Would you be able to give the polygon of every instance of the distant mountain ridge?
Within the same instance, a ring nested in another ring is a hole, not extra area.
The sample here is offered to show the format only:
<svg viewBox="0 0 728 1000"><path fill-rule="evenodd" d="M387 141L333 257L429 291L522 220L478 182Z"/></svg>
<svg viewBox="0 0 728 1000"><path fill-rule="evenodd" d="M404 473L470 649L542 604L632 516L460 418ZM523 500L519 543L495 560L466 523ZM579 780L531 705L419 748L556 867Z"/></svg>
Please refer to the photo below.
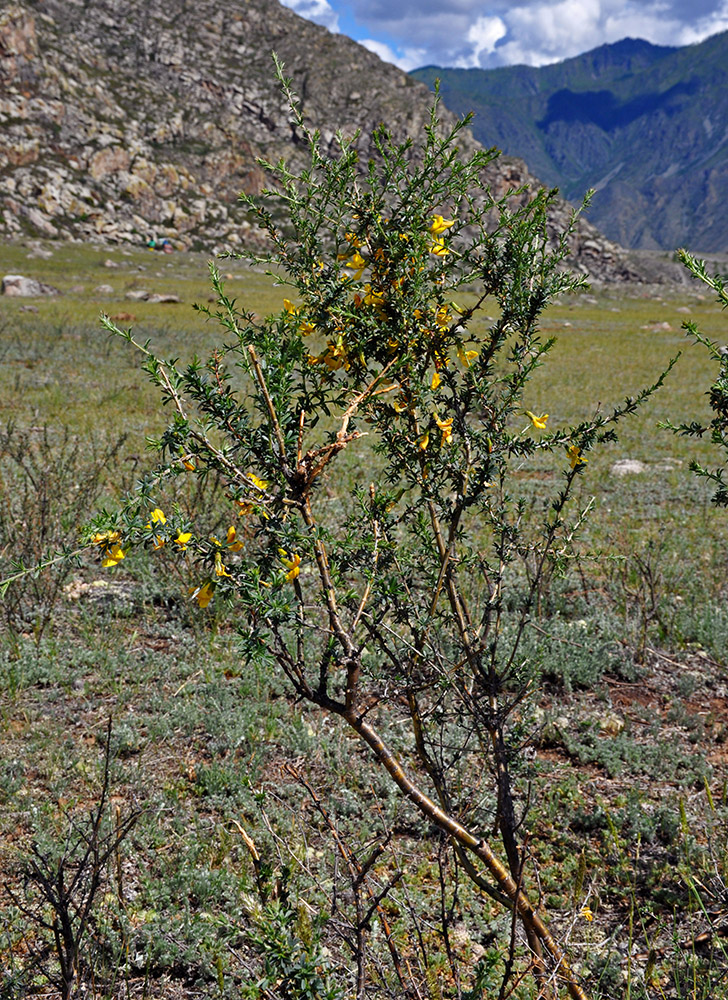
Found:
<svg viewBox="0 0 728 1000"><path fill-rule="evenodd" d="M321 130L323 144L333 147L335 128L356 139L363 171L374 150L370 135L374 126L385 121L397 141L421 136L432 100L425 86L344 36L329 33L272 0L171 0L159 5L145 0L18 0L0 7L0 235L142 243L150 235L169 237L179 246L217 250L256 240L237 198L240 191L258 193L267 181L256 158L285 159L300 167L307 155L273 75L271 51L276 50L284 62L308 120ZM639 266L582 218L570 243L572 265L599 280L640 279ZM520 185L541 186L521 160L505 156L493 162L483 180L497 196ZM564 228L571 206L558 201L549 220L552 232ZM479 146L467 130L458 142L466 153ZM443 123L454 123L454 115L442 108Z"/></svg>
<svg viewBox="0 0 728 1000"><path fill-rule="evenodd" d="M559 187L564 196L578 204L587 188L597 189L588 217L608 237L628 247L669 250L684 244L699 252L728 252L728 31L694 45L679 48L653 45L643 40L625 39L553 65L537 68L517 66L488 70L462 70L425 67L410 74L431 86L438 77L444 101L458 115L474 111L473 134L486 146L496 145L510 155L521 156L545 183Z"/></svg>

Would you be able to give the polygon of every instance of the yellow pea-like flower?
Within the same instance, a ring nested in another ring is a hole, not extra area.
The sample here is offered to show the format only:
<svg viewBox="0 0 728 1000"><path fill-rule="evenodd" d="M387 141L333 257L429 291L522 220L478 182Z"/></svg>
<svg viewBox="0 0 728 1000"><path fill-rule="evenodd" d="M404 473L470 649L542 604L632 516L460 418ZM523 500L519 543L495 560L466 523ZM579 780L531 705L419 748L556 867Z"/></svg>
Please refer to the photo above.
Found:
<svg viewBox="0 0 728 1000"><path fill-rule="evenodd" d="M587 463L589 460L582 456L580 448L576 445L571 445L567 450L567 454L572 469L575 469Z"/></svg>
<svg viewBox="0 0 728 1000"><path fill-rule="evenodd" d="M192 596L197 602L199 607L204 609L208 606L212 598L214 589L214 584L210 581L203 582L203 584L196 588L191 588L190 592Z"/></svg>
<svg viewBox="0 0 728 1000"><path fill-rule="evenodd" d="M269 485L269 481L261 479L254 474L250 472L246 474L249 481L258 489L263 492L267 489Z"/></svg>
<svg viewBox="0 0 728 1000"><path fill-rule="evenodd" d="M359 280L363 271L366 266L366 262L357 249L350 259L344 266L345 268L354 272L351 276L354 280Z"/></svg>
<svg viewBox="0 0 728 1000"><path fill-rule="evenodd" d="M95 534L91 540L93 544L99 545L101 549L102 560L101 565L105 568L112 567L116 565L125 558L125 553L121 546L121 534L117 531L108 531Z"/></svg>
<svg viewBox="0 0 728 1000"><path fill-rule="evenodd" d="M153 524L157 523L161 524L165 524L167 519L163 512L160 508L155 508L151 513L150 518L150 522L146 523L146 528L151 528Z"/></svg>
<svg viewBox="0 0 728 1000"><path fill-rule="evenodd" d="M118 542L105 549L101 564L105 568L112 567L116 565L125 558L125 553Z"/></svg>
<svg viewBox="0 0 728 1000"><path fill-rule="evenodd" d="M227 531L227 544L229 549L234 552L240 551L244 547L244 543L237 538L236 528L231 525Z"/></svg>
<svg viewBox="0 0 728 1000"><path fill-rule="evenodd" d="M478 355L478 350L466 350L461 346L457 344L456 351L459 360L464 367L469 368L472 362Z"/></svg>
<svg viewBox="0 0 728 1000"><path fill-rule="evenodd" d="M442 258L450 253L450 249L446 246L442 237L436 237L429 248L429 252L434 255Z"/></svg>
<svg viewBox="0 0 728 1000"><path fill-rule="evenodd" d="M229 577L230 575L222 562L222 556L220 552L215 553L215 574L219 577Z"/></svg>
<svg viewBox="0 0 728 1000"><path fill-rule="evenodd" d="M286 550L279 548L279 554L281 561L288 570L285 578L287 582L291 582L299 576L300 572L301 556L295 553L290 556Z"/></svg>
<svg viewBox="0 0 728 1000"><path fill-rule="evenodd" d="M541 430L545 429L549 414L545 413L540 416L537 416L530 411L526 410L525 413L530 419L534 428Z"/></svg>
<svg viewBox="0 0 728 1000"><path fill-rule="evenodd" d="M449 324L451 318L449 314L449 310L447 305L442 305L436 310L435 317L435 322L440 330L444 330Z"/></svg>
<svg viewBox="0 0 728 1000"><path fill-rule="evenodd" d="M441 215L435 215L432 220L429 230L433 237L440 237L444 232L455 224L455 220L447 220Z"/></svg>
<svg viewBox="0 0 728 1000"><path fill-rule="evenodd" d="M453 418L441 419L436 412L434 415L435 422L442 433L441 441L441 445L449 444L452 440L452 432Z"/></svg>

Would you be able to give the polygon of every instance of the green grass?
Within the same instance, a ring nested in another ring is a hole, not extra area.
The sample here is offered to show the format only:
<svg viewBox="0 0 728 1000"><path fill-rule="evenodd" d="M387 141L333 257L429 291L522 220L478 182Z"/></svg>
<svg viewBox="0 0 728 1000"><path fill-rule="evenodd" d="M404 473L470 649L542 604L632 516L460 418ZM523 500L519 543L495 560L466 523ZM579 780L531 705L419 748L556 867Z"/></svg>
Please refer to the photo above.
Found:
<svg viewBox="0 0 728 1000"><path fill-rule="evenodd" d="M325 718L291 703L278 679L263 670L241 670L232 610L193 610L186 599L195 571L145 552L106 572L86 554L53 589L52 573L29 592L16 621L5 615L0 636L0 880L23 902L20 866L34 836L58 845L98 797L104 729L112 716L112 812L142 806L142 817L110 866L81 970L98 997L265 997L268 983L318 980L317 994L352 996L351 952L344 943L356 908L344 859L313 799L285 765L296 765L336 822L339 838L363 859L380 843L371 883L381 890L403 871L382 897L395 948L425 997L457 996L452 967L459 968L464 991L480 979L484 996L497 995L496 957L509 918L457 876L441 843L346 735ZM658 429L658 421L708 416L704 393L713 375L705 352L691 346L680 331L686 304L703 333L723 340L725 316L695 289L617 290L607 288L551 306L542 330L558 342L533 384L528 408L549 414L549 429L607 408L652 381L678 350L685 350L663 389L623 431L619 443L592 454L580 484L583 502L596 498L578 562L550 582L523 651L540 671L540 689L524 709L523 724L536 738L537 753L514 763L522 803L532 795L527 825L544 898L557 930L568 935L594 998L728 997L723 930L728 849L726 832L728 624L725 608L726 521L687 469L691 457L710 461L709 448ZM29 434L27 450L48 489L17 503L28 477L21 460L4 453L0 473L2 576L30 535L29 553L76 542L67 495L88 471L90 447L129 435L98 487L75 499L74 514L114 496L146 462L145 437L164 426L153 394L129 346L109 338L98 323L99 312L134 314L134 333L171 357L206 353L218 339L216 326L190 307L209 296L205 257L71 246L29 261L26 246L0 247L2 273L24 273L58 286L62 297L32 301L38 313L20 311L30 300L4 300L0 334L0 425L12 421ZM0 914L0 998L30 996L42 983L29 958L45 935L4 891ZM260 313L279 309L285 290L238 261L220 264L240 305ZM370 955L383 963L382 995L402 995L377 918L371 918ZM522 469L523 492L537 508L557 473L537 460ZM364 450L341 464L342 483L326 482L331 498L372 473ZM134 287L179 294L182 304L156 306L123 298ZM62 429L86 446L60 470ZM645 462L645 472L618 478L609 469L623 457ZM443 906L453 910L449 963L440 918ZM204 499L212 520L225 516L211 484ZM101 282L115 289L106 297L92 291ZM33 444L48 426L46 451ZM256 843L257 866L241 829ZM525 981L514 996L535 997Z"/></svg>

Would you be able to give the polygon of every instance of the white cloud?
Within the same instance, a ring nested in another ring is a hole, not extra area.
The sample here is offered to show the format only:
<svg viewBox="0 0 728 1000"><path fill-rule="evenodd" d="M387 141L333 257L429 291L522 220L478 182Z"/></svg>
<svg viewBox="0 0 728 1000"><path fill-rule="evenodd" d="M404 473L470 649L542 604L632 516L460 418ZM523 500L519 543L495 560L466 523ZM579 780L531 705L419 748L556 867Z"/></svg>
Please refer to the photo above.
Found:
<svg viewBox="0 0 728 1000"><path fill-rule="evenodd" d="M481 16L470 26L467 36L467 40L472 47L472 58L468 65L473 66L479 66L482 55L489 56L494 52L497 42L507 34L508 28L502 19L497 16Z"/></svg>
<svg viewBox="0 0 728 1000"><path fill-rule="evenodd" d="M402 51L396 52L388 44L372 39L362 39L358 42L366 48L380 57L383 61L391 63L406 71L422 66L428 54L425 49L406 48Z"/></svg>
<svg viewBox="0 0 728 1000"><path fill-rule="evenodd" d="M327 0L280 0L283 4L301 16L313 22L324 26L333 32L338 33L339 29L339 18L337 13L332 7Z"/></svg>
<svg viewBox="0 0 728 1000"><path fill-rule="evenodd" d="M620 0L561 0L555 3L538 2L511 8L505 18L508 28L508 40L496 52L497 64L525 63L531 65L541 65L573 56L606 43L611 43L627 37L642 38L656 44L681 45L693 43L727 27L726 2L697 20L685 18L677 4L670 5L659 0L643 3ZM481 61L481 65L494 65L494 60Z"/></svg>
<svg viewBox="0 0 728 1000"><path fill-rule="evenodd" d="M594 46L592 42L600 37L601 1L597 0L562 0L556 3L543 3L512 7L507 16L508 39L498 52L499 63L524 62L531 65L537 65L563 58L562 53L568 51L569 55L585 51Z"/></svg>
<svg viewBox="0 0 728 1000"><path fill-rule="evenodd" d="M421 65L488 67L518 63L540 65L561 60L626 37L641 38L659 45L684 45L697 42L717 32L728 30L728 0L283 0L298 13L338 31L338 13L346 25L359 24L362 44L385 60L407 70Z"/></svg>

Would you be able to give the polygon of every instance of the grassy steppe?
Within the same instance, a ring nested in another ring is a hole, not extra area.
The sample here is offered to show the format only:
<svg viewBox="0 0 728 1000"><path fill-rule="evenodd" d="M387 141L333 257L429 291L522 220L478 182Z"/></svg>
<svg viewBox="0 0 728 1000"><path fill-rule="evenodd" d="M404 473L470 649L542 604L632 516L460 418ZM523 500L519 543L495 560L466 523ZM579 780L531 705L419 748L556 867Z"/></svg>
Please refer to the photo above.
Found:
<svg viewBox="0 0 728 1000"><path fill-rule="evenodd" d="M336 818L337 837L361 858L384 843L372 877L382 885L403 871L383 903L395 948L408 975L408 993L388 966L382 921L373 917L368 930L373 995L437 997L467 996L479 968L486 997L507 916L456 878L443 844L398 798L362 752L329 721L290 704L278 679L262 670L240 672L233 610L191 608L185 596L195 572L162 554L142 554L104 571L92 552L7 592L0 637L0 892L0 997L53 996L39 973L54 963L32 886L23 886L21 867L34 839L53 858L98 801L107 719L113 716L109 823L138 805L141 818L113 856L84 947L82 969L90 997L253 997L354 996L350 947L356 899L322 810ZM572 949L593 997L727 997L728 640L726 515L711 508L708 494L687 469L691 457L711 463L707 445L669 435L657 422L707 418L705 393L713 373L704 351L689 344L679 326L688 317L719 341L726 327L719 307L695 288L600 289L553 304L542 331L558 341L532 387L529 409L550 414L549 426L586 417L651 383L678 350L684 353L662 390L621 432L619 443L592 454L580 484L584 501L596 497L577 563L546 590L525 650L541 666L542 688L532 707L537 754L523 761L519 778L542 899ZM144 436L161 431L165 420L129 346L110 338L97 321L103 310L166 356L205 355L219 339L215 325L190 307L210 295L204 257L86 247L53 248L51 257L28 256L28 247L0 247L1 273L26 273L59 287L60 298L0 300L0 370L0 577L61 545L75 546L78 522L125 487L149 463ZM279 310L285 291L241 262L220 263L239 304L260 313ZM555 470L537 461L522 468L523 493L536 508ZM332 497L373 474L365 452L344 466L346 481L326 483ZM181 504L208 506L212 523L225 516L212 482L204 495L178 497ZM135 289L179 295L180 304L156 304L124 298ZM612 465L626 457L644 463L643 472L618 476ZM296 768L320 797L321 809L294 772ZM253 838L261 861L255 864L245 837ZM513 995L536 996L525 981Z"/></svg>

